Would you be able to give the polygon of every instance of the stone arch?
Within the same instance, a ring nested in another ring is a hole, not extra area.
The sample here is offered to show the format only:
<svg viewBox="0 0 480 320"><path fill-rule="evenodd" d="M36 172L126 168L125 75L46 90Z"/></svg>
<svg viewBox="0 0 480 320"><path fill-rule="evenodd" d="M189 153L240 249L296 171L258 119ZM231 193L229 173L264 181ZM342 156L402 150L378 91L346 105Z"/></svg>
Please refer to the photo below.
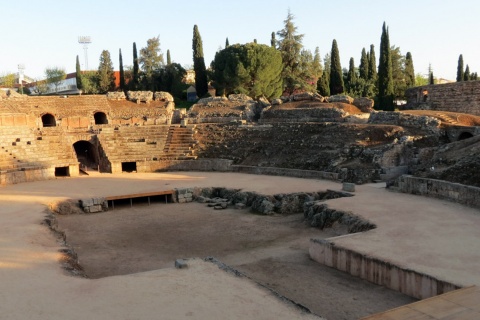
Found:
<svg viewBox="0 0 480 320"><path fill-rule="evenodd" d="M41 118L43 127L52 127L56 126L56 122L55 118L52 114L48 113L46 113L41 116Z"/></svg>
<svg viewBox="0 0 480 320"><path fill-rule="evenodd" d="M103 124L108 124L108 120L107 116L104 112L98 111L94 113L94 120L96 125Z"/></svg>
<svg viewBox="0 0 480 320"><path fill-rule="evenodd" d="M473 134L469 132L461 132L463 133L459 134L458 139L458 141L467 139L473 137Z"/></svg>
<svg viewBox="0 0 480 320"><path fill-rule="evenodd" d="M77 156L78 161L82 164L82 167L93 168L98 168L98 153L95 147L91 142L84 140L79 140L73 144L73 147Z"/></svg>

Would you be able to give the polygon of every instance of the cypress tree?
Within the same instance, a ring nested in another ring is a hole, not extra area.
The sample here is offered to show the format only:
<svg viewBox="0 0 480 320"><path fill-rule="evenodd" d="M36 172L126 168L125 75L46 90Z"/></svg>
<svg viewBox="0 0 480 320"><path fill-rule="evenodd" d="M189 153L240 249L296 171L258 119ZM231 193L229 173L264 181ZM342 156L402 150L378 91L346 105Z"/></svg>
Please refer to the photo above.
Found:
<svg viewBox="0 0 480 320"><path fill-rule="evenodd" d="M320 79L318 80L317 85L317 90L319 94L325 97L329 97L330 95L329 80L329 76L328 72L323 72L323 73Z"/></svg>
<svg viewBox="0 0 480 320"><path fill-rule="evenodd" d="M330 79L329 86L331 95L335 95L344 92L344 84L342 71L339 54L337 43L335 38L332 43L331 56L330 75Z"/></svg>
<svg viewBox="0 0 480 320"><path fill-rule="evenodd" d="M119 49L119 66L120 80L119 78L120 84L120 90L125 91L126 89L125 78L125 74L123 64L123 59L121 49Z"/></svg>
<svg viewBox="0 0 480 320"><path fill-rule="evenodd" d="M228 48L230 46L228 37L227 36L225 44L225 48Z"/></svg>
<svg viewBox="0 0 480 320"><path fill-rule="evenodd" d="M208 91L208 84L205 64L203 50L203 45L202 41L197 25L194 25L192 46L193 50L193 57L195 76L195 85L198 97L202 97L206 95Z"/></svg>
<svg viewBox="0 0 480 320"><path fill-rule="evenodd" d="M172 62L171 61L170 51L171 50L167 49L167 67L169 64L170 66Z"/></svg>
<svg viewBox="0 0 480 320"><path fill-rule="evenodd" d="M80 66L79 57L77 54L76 59L76 81L78 91L83 89L82 78Z"/></svg>
<svg viewBox="0 0 480 320"><path fill-rule="evenodd" d="M377 79L377 69L376 58L373 44L371 44L370 49L369 56L368 79L373 81L375 83Z"/></svg>
<svg viewBox="0 0 480 320"><path fill-rule="evenodd" d="M412 56L410 52L407 52L405 60L405 83L407 88L414 87L415 85L415 74L414 69Z"/></svg>
<svg viewBox="0 0 480 320"><path fill-rule="evenodd" d="M368 79L369 67L369 63L367 54L365 48L363 48L361 54L361 58L359 68L359 75L361 79L367 80Z"/></svg>
<svg viewBox="0 0 480 320"><path fill-rule="evenodd" d="M320 52L318 47L316 47L313 61L312 65L313 77L314 78L318 81L323 73L323 70L321 62Z"/></svg>
<svg viewBox="0 0 480 320"><path fill-rule="evenodd" d="M471 77L470 72L469 65L467 64L465 69L464 76L463 80L466 81L467 81L471 80L470 75Z"/></svg>
<svg viewBox="0 0 480 320"><path fill-rule="evenodd" d="M464 79L463 55L461 53L458 60L457 73L456 81L459 82L463 81Z"/></svg>
<svg viewBox="0 0 480 320"><path fill-rule="evenodd" d="M432 70L429 74L429 85L433 85L434 83L434 77L433 72Z"/></svg>
<svg viewBox="0 0 480 320"><path fill-rule="evenodd" d="M394 95L393 74L391 51L389 37L389 33L387 28L385 22L384 22L382 30L381 42L380 47L380 56L378 70L378 95L379 105L380 109L388 111L394 111L393 100Z"/></svg>
<svg viewBox="0 0 480 320"><path fill-rule="evenodd" d="M354 61L354 59L355 58L351 57L349 63L349 69L347 75L346 82L346 86L348 90L349 92L350 90L353 85L355 81L356 83L357 78Z"/></svg>
<svg viewBox="0 0 480 320"><path fill-rule="evenodd" d="M113 64L108 50L103 50L100 57L100 61L98 69L98 79L99 90L101 93L105 93L114 89L115 87L115 77L113 68Z"/></svg>
<svg viewBox="0 0 480 320"><path fill-rule="evenodd" d="M132 88L133 90L137 90L139 86L139 65L137 49L135 41L133 44L133 75Z"/></svg>
<svg viewBox="0 0 480 320"><path fill-rule="evenodd" d="M271 47L276 48L276 43L275 32L272 32L271 37Z"/></svg>

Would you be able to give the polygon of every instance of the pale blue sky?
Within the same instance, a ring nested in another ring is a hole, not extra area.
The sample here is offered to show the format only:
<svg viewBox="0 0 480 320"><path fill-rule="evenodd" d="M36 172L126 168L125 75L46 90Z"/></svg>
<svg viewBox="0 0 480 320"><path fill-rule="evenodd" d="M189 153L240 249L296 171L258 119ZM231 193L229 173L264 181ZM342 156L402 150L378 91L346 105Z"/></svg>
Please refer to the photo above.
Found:
<svg viewBox="0 0 480 320"><path fill-rule="evenodd" d="M194 24L198 25L203 40L205 60L208 66L213 59L216 51L225 45L225 38L229 38L230 44L251 42L255 38L260 43L270 44L271 32L281 30L289 8L294 15L299 33L305 34L303 46L313 52L318 45L322 58L331 48L332 39L337 39L342 65L345 69L351 56L358 67L362 48L374 43L378 62L381 31L384 20L389 28L391 45L399 46L403 55L410 51L413 57L415 72L426 73L430 62L435 76L455 80L459 54L463 54L465 64L469 64L470 70L480 72L480 47L478 33L478 25L480 14L480 2L472 0L443 1L437 0L411 0L397 1L375 0L348 0L326 1L322 0L228 1L182 1L124 0L110 1L96 0L70 1L43 0L39 1L10 1L1 4L0 28L1 32L0 57L0 74L17 71L18 64L25 64L25 74L37 78L43 78L45 67L63 67L68 72L75 72L75 59L78 54L83 68L84 60L83 48L78 42L78 36L84 35L91 36L92 41L88 50L88 69L97 69L101 50L109 50L116 70L118 66L118 49L122 49L124 65L132 65L132 43L136 42L138 51L145 46L148 39L159 35L163 54L170 48L172 60L183 65L192 65L192 37Z"/></svg>

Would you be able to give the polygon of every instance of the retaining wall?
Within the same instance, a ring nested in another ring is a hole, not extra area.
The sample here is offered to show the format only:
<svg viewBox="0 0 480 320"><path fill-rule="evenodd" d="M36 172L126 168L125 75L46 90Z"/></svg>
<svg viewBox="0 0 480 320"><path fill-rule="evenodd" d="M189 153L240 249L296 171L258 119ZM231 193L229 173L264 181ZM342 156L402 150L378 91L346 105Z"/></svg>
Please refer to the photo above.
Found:
<svg viewBox="0 0 480 320"><path fill-rule="evenodd" d="M395 185L397 189L402 192L450 200L459 203L478 208L480 208L480 188L441 180L416 177L408 175L403 175L396 180Z"/></svg>
<svg viewBox="0 0 480 320"><path fill-rule="evenodd" d="M480 116L480 81L463 81L461 82L423 86L411 88L406 90L405 94L407 101L406 109L427 109L441 111L445 111L466 113Z"/></svg>
<svg viewBox="0 0 480 320"><path fill-rule="evenodd" d="M331 180L335 181L339 179L338 173L320 171L308 170L294 169L271 167L245 166L240 165L231 165L231 171L233 172L269 175L286 176L300 178L320 179Z"/></svg>
<svg viewBox="0 0 480 320"><path fill-rule="evenodd" d="M460 288L460 286L437 279L422 273L397 266L385 261L380 260L336 245L328 240L322 240L312 239L310 243L309 253L311 258L317 262L371 282L400 292L418 299L424 299Z"/></svg>

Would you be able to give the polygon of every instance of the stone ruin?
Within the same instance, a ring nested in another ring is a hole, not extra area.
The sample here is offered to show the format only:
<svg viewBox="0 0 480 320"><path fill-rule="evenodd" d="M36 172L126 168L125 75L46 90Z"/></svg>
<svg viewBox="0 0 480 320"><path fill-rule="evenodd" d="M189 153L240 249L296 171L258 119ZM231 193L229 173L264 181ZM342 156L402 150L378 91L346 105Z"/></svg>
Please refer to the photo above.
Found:
<svg viewBox="0 0 480 320"><path fill-rule="evenodd" d="M264 98L257 99L241 94L201 99L188 110L175 108L174 99L169 93L144 91L114 92L101 96L71 96L19 97L14 93L1 91L0 118L1 147L7 151L0 160L0 184L50 178L56 175L78 175L79 163L88 167L94 164L101 172L116 172L129 171L144 172L174 168L200 167L216 168L209 163L217 159L223 169L226 162L236 165L275 168L289 170L310 170L327 173L345 182L358 183L392 179L413 169L422 171L421 163L428 163L422 148L441 145L447 137L475 136L480 133L474 126L477 120L471 116L454 117L443 112L430 115L401 112L377 112L373 110L374 101L367 98L354 98L344 95L325 97L312 93L298 93L269 101ZM86 160L73 145L82 141L88 141L85 145L91 154ZM467 119L471 126L466 135L461 119ZM202 160L195 163L188 162L182 167L178 161L196 160Z"/></svg>

